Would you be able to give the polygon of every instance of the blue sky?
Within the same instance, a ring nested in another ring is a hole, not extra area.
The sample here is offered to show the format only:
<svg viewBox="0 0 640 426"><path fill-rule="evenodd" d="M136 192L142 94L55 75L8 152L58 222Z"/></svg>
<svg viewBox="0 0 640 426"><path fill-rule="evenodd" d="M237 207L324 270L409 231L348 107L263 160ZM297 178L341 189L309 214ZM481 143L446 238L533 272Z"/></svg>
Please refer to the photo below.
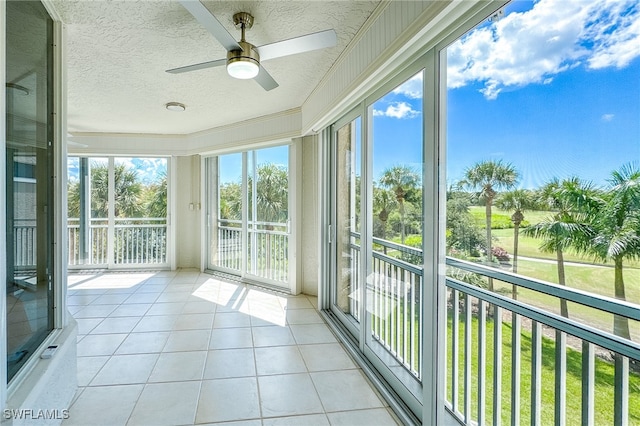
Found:
<svg viewBox="0 0 640 426"><path fill-rule="evenodd" d="M479 161L500 159L515 166L521 174L520 187L535 188L554 177L577 176L603 186L611 171L630 161L640 162L640 6L635 0L571 1L515 1L506 7L504 17L496 22L484 22L448 48L447 139L447 182L453 183L461 179L466 168ZM422 76L418 75L374 104L374 174L377 178L384 169L394 163L407 163L419 168L422 115L421 94Z"/></svg>

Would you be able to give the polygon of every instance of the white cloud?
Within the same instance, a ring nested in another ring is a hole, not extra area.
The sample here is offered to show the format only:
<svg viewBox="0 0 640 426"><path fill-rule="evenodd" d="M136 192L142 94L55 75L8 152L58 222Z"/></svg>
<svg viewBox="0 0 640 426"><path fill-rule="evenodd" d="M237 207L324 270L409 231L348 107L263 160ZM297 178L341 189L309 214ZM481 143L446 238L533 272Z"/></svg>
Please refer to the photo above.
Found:
<svg viewBox="0 0 640 426"><path fill-rule="evenodd" d="M423 74L424 73L420 72L413 77L402 84L392 91L392 93L397 94L401 94L409 98L414 99L421 99L423 94Z"/></svg>
<svg viewBox="0 0 640 426"><path fill-rule="evenodd" d="M386 110L381 110L373 109L373 116L383 116L401 119L417 117L420 113L419 111L413 109L409 103L403 102L394 102L387 107Z"/></svg>
<svg viewBox="0 0 640 426"><path fill-rule="evenodd" d="M607 122L611 122L614 118L614 114L603 114L601 118L601 120Z"/></svg>
<svg viewBox="0 0 640 426"><path fill-rule="evenodd" d="M474 30L448 48L448 88L459 88L475 82L483 83L484 87L480 91L488 99L495 99L506 87L521 87L532 83L549 84L555 75L583 64L592 69L611 67L623 68L640 55L640 9L633 0L608 0L589 2L581 0L539 0L529 11L510 14L495 23Z"/></svg>

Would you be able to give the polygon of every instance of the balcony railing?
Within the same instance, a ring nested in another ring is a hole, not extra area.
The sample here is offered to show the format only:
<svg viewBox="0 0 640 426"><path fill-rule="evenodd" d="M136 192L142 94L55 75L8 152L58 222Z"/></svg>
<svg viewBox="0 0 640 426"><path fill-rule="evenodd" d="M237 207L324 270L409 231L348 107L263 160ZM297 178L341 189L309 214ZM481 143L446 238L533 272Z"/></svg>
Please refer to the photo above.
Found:
<svg viewBox="0 0 640 426"><path fill-rule="evenodd" d="M254 276L272 281L284 283L288 282L288 252L289 232L287 223L280 223L249 221L247 233L247 272ZM242 272L242 258L243 254L242 235L242 220L218 219L218 230L217 266L240 273Z"/></svg>
<svg viewBox="0 0 640 426"><path fill-rule="evenodd" d="M501 424L558 424L605 424L624 425L640 423L640 345L582 321L562 317L542 307L533 306L464 281L472 275L482 280L493 279L495 284L512 285L566 300L610 315L612 325L615 314L626 317L637 327L640 316L640 308L634 304L532 279L494 268L447 257L448 275L446 279L448 324L446 330L446 404L449 411L464 425ZM419 379L422 340L423 271L413 263L421 263L421 250L374 238L372 272L368 290L372 320L372 334L398 363ZM357 269L362 261L358 233L351 233L351 267ZM359 298L352 298L350 310L355 319L359 320ZM362 284L355 273L351 291L357 292Z"/></svg>
<svg viewBox="0 0 640 426"><path fill-rule="evenodd" d="M85 241L86 253L84 257L81 248L81 235L79 222L78 218L69 218L68 223L69 266L81 266L104 267L111 262L116 265L155 265L167 263L167 231L166 218L118 218L114 219L113 242L113 258L109 259L108 247L109 227L106 219L91 219Z"/></svg>
<svg viewBox="0 0 640 426"><path fill-rule="evenodd" d="M450 411L465 425L500 424L547 424L618 425L637 424L640 420L640 376L629 369L640 361L640 345L592 326L504 296L449 276L446 281L448 297L447 358L447 404ZM538 292L611 314L611 324L615 313L636 322L640 320L640 309L634 304L524 277L474 263L448 258L447 265L453 273L461 271Z"/></svg>

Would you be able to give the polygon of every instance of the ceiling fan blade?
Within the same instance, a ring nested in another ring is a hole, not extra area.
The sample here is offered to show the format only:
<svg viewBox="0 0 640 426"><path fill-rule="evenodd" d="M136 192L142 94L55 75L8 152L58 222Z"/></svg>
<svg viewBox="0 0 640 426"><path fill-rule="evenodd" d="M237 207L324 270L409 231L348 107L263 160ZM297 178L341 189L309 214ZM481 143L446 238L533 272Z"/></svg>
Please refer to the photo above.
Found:
<svg viewBox="0 0 640 426"><path fill-rule="evenodd" d="M258 75L254 79L259 84L267 91L274 89L279 86L279 85L267 71L261 66Z"/></svg>
<svg viewBox="0 0 640 426"><path fill-rule="evenodd" d="M261 61L315 50L335 46L337 41L335 30L331 29L302 36L261 46L256 48L260 56Z"/></svg>
<svg viewBox="0 0 640 426"><path fill-rule="evenodd" d="M226 65L227 59L218 59L220 60L215 60L187 66L180 67L172 69L166 70L167 73L175 74L193 71L203 69L215 67L222 66Z"/></svg>
<svg viewBox="0 0 640 426"><path fill-rule="evenodd" d="M192 14L196 19L208 32L212 34L227 51L236 50L242 50L240 46L234 38L206 7L199 0L179 0L180 4Z"/></svg>

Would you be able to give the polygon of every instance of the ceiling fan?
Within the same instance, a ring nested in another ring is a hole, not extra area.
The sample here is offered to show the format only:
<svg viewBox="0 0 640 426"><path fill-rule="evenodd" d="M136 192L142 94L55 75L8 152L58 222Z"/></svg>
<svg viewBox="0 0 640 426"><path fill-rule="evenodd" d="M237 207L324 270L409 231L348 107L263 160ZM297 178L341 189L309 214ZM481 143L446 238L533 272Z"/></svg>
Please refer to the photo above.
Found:
<svg viewBox="0 0 640 426"><path fill-rule="evenodd" d="M262 61L335 46L337 38L335 31L331 29L257 47L245 40L245 30L252 28L254 19L251 14L244 12L233 14L233 20L236 27L241 30L241 40L237 41L202 3L198 0L178 0L196 19L228 51L226 59L220 59L167 70L166 72L175 74L226 65L227 72L230 76L240 79L254 79L267 91L277 88L278 84L260 63Z"/></svg>

